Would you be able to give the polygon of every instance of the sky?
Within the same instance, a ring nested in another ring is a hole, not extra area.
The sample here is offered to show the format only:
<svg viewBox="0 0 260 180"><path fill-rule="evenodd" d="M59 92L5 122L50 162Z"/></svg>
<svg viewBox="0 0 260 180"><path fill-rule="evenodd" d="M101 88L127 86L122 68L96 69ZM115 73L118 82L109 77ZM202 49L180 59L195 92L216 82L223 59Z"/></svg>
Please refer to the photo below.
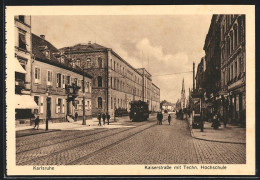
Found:
<svg viewBox="0 0 260 180"><path fill-rule="evenodd" d="M181 96L182 81L184 78L186 95L187 96L190 88L192 88L192 66L195 61L195 68L205 54L203 48L206 36L209 28L212 15L135 15L91 16L32 16L32 32L37 35L45 34L45 39L54 45L55 47L60 48L90 41L112 49L135 68L145 67L152 75L152 80L160 89L160 100L166 100L175 103Z"/></svg>

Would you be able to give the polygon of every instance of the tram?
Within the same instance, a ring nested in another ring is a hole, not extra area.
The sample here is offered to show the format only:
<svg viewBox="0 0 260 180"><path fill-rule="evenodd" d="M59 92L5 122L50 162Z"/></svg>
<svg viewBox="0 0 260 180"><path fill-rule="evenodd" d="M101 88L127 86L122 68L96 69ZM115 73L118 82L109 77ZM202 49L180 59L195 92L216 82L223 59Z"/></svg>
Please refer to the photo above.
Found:
<svg viewBox="0 0 260 180"><path fill-rule="evenodd" d="M138 101L134 101L130 102L130 107L131 105L130 111L130 115L129 113L130 119L130 120L135 121L144 121L148 120L149 116L149 112L148 103L144 102L140 100Z"/></svg>

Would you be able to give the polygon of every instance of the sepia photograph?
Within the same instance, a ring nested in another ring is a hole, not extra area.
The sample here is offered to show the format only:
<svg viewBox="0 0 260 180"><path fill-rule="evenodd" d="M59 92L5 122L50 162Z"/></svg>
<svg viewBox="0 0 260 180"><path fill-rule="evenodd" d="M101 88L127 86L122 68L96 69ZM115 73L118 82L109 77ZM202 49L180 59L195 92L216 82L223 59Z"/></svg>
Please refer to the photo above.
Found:
<svg viewBox="0 0 260 180"><path fill-rule="evenodd" d="M255 174L254 163L255 136L254 95L254 10L253 6L242 7L236 6L232 9L220 6L200 6L195 8L170 6L138 7L133 6L123 7L41 7L7 7L7 57L6 61L7 79L7 173L19 175L65 174L63 175L88 174L110 175L121 174L165 174L169 175L182 174L186 175L193 174L227 174L234 175L238 174L251 175Z"/></svg>

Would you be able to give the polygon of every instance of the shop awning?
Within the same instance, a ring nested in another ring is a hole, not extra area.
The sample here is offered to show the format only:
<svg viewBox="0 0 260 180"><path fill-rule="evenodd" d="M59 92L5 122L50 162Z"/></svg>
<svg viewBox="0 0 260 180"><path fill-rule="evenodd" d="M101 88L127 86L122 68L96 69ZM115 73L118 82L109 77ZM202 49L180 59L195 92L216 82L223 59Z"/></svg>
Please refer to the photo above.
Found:
<svg viewBox="0 0 260 180"><path fill-rule="evenodd" d="M25 74L26 72L19 62L18 59L15 59L15 65L14 63L15 67L15 71L21 73Z"/></svg>
<svg viewBox="0 0 260 180"><path fill-rule="evenodd" d="M29 95L15 95L15 104L16 102L15 107L17 109L38 109L38 105L35 102L33 98L34 97L32 97Z"/></svg>

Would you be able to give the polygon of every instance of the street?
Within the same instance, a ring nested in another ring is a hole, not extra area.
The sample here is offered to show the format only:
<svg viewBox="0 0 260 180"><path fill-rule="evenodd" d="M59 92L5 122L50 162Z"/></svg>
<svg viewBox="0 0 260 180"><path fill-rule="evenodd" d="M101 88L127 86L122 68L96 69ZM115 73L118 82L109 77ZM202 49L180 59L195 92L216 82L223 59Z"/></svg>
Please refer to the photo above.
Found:
<svg viewBox="0 0 260 180"><path fill-rule="evenodd" d="M101 128L87 131L77 130L65 130L19 137L16 138L16 161L17 165L90 165L100 164L105 165L130 164L197 164L201 163L206 164L241 164L246 163L245 150L245 144L237 144L214 142L200 140L192 138L189 131L187 121L175 119L174 114L172 120L171 125L167 124L166 115L164 115L163 125L157 125L155 117L151 117L149 121L141 122L135 122L127 121L123 122L126 126L123 128Z"/></svg>

